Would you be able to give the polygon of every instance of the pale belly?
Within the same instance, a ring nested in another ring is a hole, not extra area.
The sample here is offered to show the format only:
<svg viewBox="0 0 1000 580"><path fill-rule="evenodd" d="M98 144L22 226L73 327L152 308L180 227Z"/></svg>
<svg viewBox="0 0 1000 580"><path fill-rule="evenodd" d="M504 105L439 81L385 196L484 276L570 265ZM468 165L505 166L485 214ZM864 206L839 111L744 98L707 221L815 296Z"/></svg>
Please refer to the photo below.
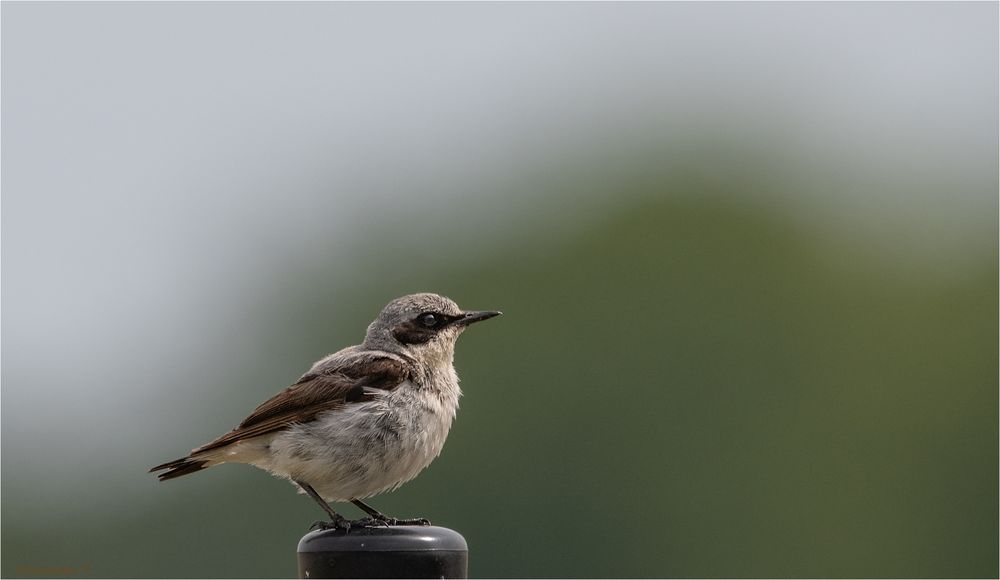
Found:
<svg viewBox="0 0 1000 580"><path fill-rule="evenodd" d="M321 415L314 421L292 427L276 435L267 443L269 451L249 462L277 475L308 483L327 501L346 501L366 498L395 488L416 476L440 454L454 417L457 405L437 396L429 397L417 390L401 388L378 400L354 405Z"/></svg>

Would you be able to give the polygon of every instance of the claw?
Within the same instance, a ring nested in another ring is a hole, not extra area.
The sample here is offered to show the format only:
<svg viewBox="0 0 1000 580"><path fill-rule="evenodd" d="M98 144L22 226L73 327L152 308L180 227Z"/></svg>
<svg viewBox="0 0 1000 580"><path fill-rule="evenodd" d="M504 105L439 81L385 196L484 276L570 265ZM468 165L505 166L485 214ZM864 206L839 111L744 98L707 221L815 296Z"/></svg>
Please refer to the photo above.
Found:
<svg viewBox="0 0 1000 580"><path fill-rule="evenodd" d="M310 526L309 530L320 530L341 529L347 532L351 529L352 522L341 517L341 518L330 521L320 520L315 522Z"/></svg>
<svg viewBox="0 0 1000 580"><path fill-rule="evenodd" d="M350 522L353 526L364 528L373 528L382 526L386 527L390 527L390 522L387 520L371 517L366 517L358 520L354 520Z"/></svg>
<svg viewBox="0 0 1000 580"><path fill-rule="evenodd" d="M391 518L391 525L411 525L428 526L432 525L428 519L424 518L401 519Z"/></svg>

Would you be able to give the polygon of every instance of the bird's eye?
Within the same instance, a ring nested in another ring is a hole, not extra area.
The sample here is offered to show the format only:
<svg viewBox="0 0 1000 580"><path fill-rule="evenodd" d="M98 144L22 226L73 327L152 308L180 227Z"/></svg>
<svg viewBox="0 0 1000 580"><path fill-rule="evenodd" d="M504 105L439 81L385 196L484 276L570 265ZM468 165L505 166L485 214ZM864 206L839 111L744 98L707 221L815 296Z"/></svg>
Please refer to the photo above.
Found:
<svg viewBox="0 0 1000 580"><path fill-rule="evenodd" d="M438 317L431 313L422 314L418 319L421 325L428 328L432 328L436 326L439 320Z"/></svg>

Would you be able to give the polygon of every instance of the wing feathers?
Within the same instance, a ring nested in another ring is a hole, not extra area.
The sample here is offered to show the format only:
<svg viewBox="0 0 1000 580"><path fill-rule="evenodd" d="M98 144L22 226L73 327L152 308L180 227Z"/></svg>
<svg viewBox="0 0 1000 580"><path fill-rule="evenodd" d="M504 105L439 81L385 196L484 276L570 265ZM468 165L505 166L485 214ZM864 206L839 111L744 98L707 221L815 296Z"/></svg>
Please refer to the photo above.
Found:
<svg viewBox="0 0 1000 580"><path fill-rule="evenodd" d="M196 471L208 466L198 456L206 452L281 429L291 424L309 421L322 412L374 399L377 390L392 390L410 377L410 366L401 359L386 353L346 349L325 360L312 371L259 406L237 427L228 433L192 451L190 456L154 467L151 471L169 470L160 476L161 481Z"/></svg>
<svg viewBox="0 0 1000 580"><path fill-rule="evenodd" d="M168 470L158 475L159 481L164 481L201 470L207 467L208 460L197 460L189 458L183 458L156 466L149 471L154 472L164 470Z"/></svg>

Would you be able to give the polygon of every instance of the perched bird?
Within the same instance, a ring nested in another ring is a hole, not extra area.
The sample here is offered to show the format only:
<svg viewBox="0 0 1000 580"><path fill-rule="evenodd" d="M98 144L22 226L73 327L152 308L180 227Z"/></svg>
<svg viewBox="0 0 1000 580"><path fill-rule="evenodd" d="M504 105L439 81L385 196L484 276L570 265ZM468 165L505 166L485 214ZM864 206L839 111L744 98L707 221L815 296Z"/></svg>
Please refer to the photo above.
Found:
<svg viewBox="0 0 1000 580"><path fill-rule="evenodd" d="M351 525L378 525L429 524L424 518L405 520L387 517L361 500L395 488L416 476L440 454L457 410L461 392L453 362L455 342L468 325L497 316L499 311L462 311L453 300L432 293L402 296L390 302L369 326L363 344L345 348L316 362L299 380L256 408L239 426L181 458L152 468L162 482L226 462L247 463L291 480L322 507L331 521L314 523L314 527L350 529ZM351 502L369 515L351 522L334 511L326 501Z"/></svg>

